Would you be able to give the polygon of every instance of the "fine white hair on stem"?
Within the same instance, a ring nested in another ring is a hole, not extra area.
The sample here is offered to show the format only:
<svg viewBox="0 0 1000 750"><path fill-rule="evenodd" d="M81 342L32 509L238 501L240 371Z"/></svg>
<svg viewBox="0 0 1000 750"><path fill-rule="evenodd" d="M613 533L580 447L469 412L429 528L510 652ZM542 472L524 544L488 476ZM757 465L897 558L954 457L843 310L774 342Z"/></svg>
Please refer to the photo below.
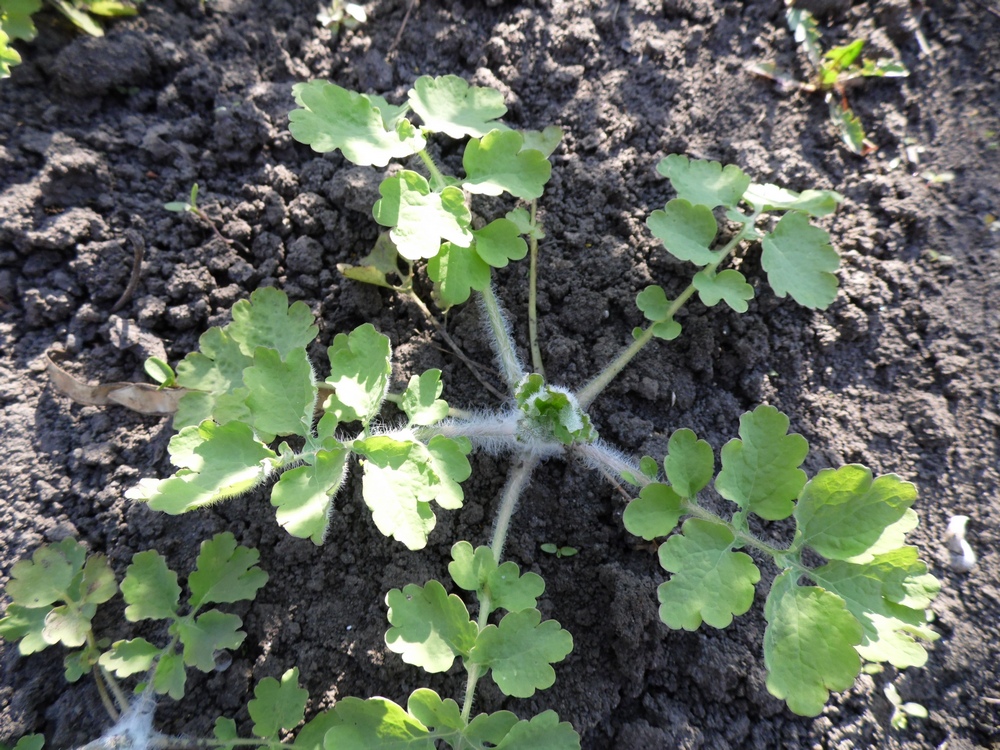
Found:
<svg viewBox="0 0 1000 750"><path fill-rule="evenodd" d="M525 367L518 357L514 344L511 325L505 313L498 303L492 284L485 288L480 296L482 310L485 314L488 324L488 334L500 368L509 388L513 391L526 375Z"/></svg>
<svg viewBox="0 0 1000 750"><path fill-rule="evenodd" d="M599 439L591 443L578 443L573 446L573 453L578 456L587 464L593 468L609 473L619 481L631 483L636 480L646 485L653 481L643 475L636 462L617 449ZM626 479L623 475L625 473L631 474L630 478Z"/></svg>
<svg viewBox="0 0 1000 750"><path fill-rule="evenodd" d="M155 709L154 693L151 687L147 687L134 702L130 704L118 721L99 738L83 746L78 750L114 750L118 748L124 748L128 750L148 750L161 746L163 737L152 728Z"/></svg>

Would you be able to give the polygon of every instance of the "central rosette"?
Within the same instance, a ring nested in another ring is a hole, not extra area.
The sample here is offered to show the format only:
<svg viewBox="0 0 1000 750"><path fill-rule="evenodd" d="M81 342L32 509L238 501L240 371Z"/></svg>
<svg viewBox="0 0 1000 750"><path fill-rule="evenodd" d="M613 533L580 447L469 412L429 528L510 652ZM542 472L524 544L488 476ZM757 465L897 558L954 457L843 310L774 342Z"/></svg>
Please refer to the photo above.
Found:
<svg viewBox="0 0 1000 750"><path fill-rule="evenodd" d="M598 437L588 415L580 406L574 394L564 388L546 383L541 375L529 374L519 383L515 395L521 414L519 436L522 441L533 439L555 440L566 445L577 443L590 443Z"/></svg>

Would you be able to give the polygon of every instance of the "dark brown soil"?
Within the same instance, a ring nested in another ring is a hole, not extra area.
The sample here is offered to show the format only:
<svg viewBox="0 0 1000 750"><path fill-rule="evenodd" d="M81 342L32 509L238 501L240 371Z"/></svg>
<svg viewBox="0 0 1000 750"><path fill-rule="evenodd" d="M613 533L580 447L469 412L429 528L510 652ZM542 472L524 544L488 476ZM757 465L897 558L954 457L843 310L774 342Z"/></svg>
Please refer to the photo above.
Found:
<svg viewBox="0 0 1000 750"><path fill-rule="evenodd" d="M630 453L662 456L671 431L690 426L717 449L736 433L740 413L766 401L785 411L812 446L808 471L858 461L917 483L922 524L913 536L944 586L934 608L940 635L925 669L863 677L815 720L793 716L764 687L762 601L725 631L671 632L657 618L655 587L664 577L653 556L621 528L622 498L591 471L553 459L540 468L515 517L507 555L548 583L542 609L572 633L576 644L551 689L525 701L506 699L484 681L477 706L529 715L550 707L579 731L585 748L972 748L1000 744L1000 313L1000 232L991 231L988 215L1000 215L1000 30L995 0L930 1L920 25L931 51L921 55L907 2L829 3L827 39L868 36L876 54L901 58L913 73L908 79L870 82L852 91L851 100L880 150L864 160L845 151L830 128L822 98L782 95L743 67L775 59L794 68L797 56L778 1L425 0L414 8L396 52L387 54L407 9L403 0L374 0L367 25L336 38L315 24L316 1L150 0L137 19L115 23L103 39L76 38L49 16L12 77L0 84L0 355L5 521L0 539L2 570L44 542L77 535L122 572L135 552L156 546L181 570L192 564L200 541L223 529L259 549L272 581L243 613L248 637L227 672L193 677L184 702L162 701L156 716L162 732L205 736L220 713L248 726L245 702L255 682L299 664L315 712L344 696L384 695L401 702L420 684L460 700L465 678L458 672L428 677L385 650L385 592L443 575L453 541L486 542L506 460L477 456L462 511L442 513L426 550L414 554L376 532L353 480L338 500L329 540L321 549L281 532L262 492L177 519L157 514L123 497L141 476L166 476L169 420L72 404L49 387L39 358L54 346L67 352L70 370L91 381L142 380L143 357L157 353L175 362L195 346L199 334L259 285L276 285L309 304L321 321L321 343L369 319L394 341L397 385L429 366L444 370L448 400L459 407L496 406L415 309L392 294L341 279L334 264L358 260L377 236L370 210L378 175L294 143L286 129L293 82L319 77L400 101L417 75L450 73L503 90L515 127L562 126L567 132L541 205L546 229L540 272L541 337L549 377L573 388L583 383L626 343L639 318L634 294L653 281L675 292L688 283L689 270L670 260L643 223L671 194L653 166L673 151L738 164L759 181L839 190L847 200L827 225L842 255L841 292L829 311L814 314L763 289L745 315L689 304L680 340L650 346L591 409L598 430ZM4 643L0 689L0 740L43 731L51 748L70 748L97 737L107 725L92 682L64 683L58 648L25 659ZM121 346L110 309L128 282L132 254L123 232L136 229L148 245L140 287L119 314L144 335ZM969 539L982 559L968 575L950 571L941 537L951 515L971 516ZM496 275L520 345L526 344L527 265L515 264ZM453 311L446 324L473 360L491 361L475 306ZM164 202L184 199L194 181L228 245L194 217L166 213ZM931 714L895 731L882 687L889 682ZM577 546L579 555L560 560L539 551L544 541ZM113 612L97 624L111 638L131 636ZM918 167L892 164L907 144L922 148ZM952 182L929 183L924 171L955 173ZM752 254L743 269L759 283L760 267Z"/></svg>

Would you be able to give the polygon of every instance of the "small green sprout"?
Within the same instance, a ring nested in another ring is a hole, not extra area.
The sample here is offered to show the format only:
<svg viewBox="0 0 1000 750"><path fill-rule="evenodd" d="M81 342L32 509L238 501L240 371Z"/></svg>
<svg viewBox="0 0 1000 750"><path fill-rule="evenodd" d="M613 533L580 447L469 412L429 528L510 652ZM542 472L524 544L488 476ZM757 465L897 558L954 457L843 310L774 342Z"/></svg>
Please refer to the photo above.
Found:
<svg viewBox="0 0 1000 750"><path fill-rule="evenodd" d="M177 387L177 379L174 371L169 364L157 357L149 357L144 363L144 370L149 377L160 385L160 389Z"/></svg>
<svg viewBox="0 0 1000 750"><path fill-rule="evenodd" d="M317 15L317 21L325 28L330 29L335 35L342 28L349 30L356 28L367 21L367 15L363 5L343 0L333 0L328 5L322 8Z"/></svg>
<svg viewBox="0 0 1000 750"><path fill-rule="evenodd" d="M559 546L553 543L543 543L540 548L543 552L554 555L558 558L568 557L576 555L580 551L576 548L569 546Z"/></svg>
<svg viewBox="0 0 1000 750"><path fill-rule="evenodd" d="M199 190L199 185L195 182L192 187L187 201L177 201L164 204L164 209L171 212L180 213L192 213L200 216L202 212L197 203L197 199Z"/></svg>
<svg viewBox="0 0 1000 750"><path fill-rule="evenodd" d="M903 702L895 686L890 683L885 686L883 691L893 708L893 713L890 719L891 726L898 730L906 730L910 718L919 718L924 719L928 717L928 710L921 704L914 702Z"/></svg>

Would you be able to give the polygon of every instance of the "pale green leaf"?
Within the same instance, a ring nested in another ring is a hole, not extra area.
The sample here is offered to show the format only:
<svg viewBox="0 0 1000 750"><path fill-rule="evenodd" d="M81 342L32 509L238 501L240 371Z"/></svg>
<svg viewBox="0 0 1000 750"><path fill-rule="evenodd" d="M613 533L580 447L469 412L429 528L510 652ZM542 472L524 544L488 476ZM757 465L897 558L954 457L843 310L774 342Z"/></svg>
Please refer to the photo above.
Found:
<svg viewBox="0 0 1000 750"><path fill-rule="evenodd" d="M337 264L337 268L344 276L358 281L388 288L394 288L393 284L389 282L387 277L391 274L402 280L402 276L398 266L398 252L388 233L384 232L379 235L370 253L360 260L358 266L353 266L346 264Z"/></svg>
<svg viewBox="0 0 1000 750"><path fill-rule="evenodd" d="M752 183L742 198L761 212L794 210L803 212L815 217L821 217L833 213L844 198L841 194L830 190L805 190L800 193L771 184L762 184Z"/></svg>
<svg viewBox="0 0 1000 750"><path fill-rule="evenodd" d="M4 618L0 620L0 635L9 642L19 641L17 650L23 655L29 655L45 649L51 644L46 641L43 635L46 617L50 609L46 607L34 607L30 608L13 603L7 606Z"/></svg>
<svg viewBox="0 0 1000 750"><path fill-rule="evenodd" d="M115 641L110 650L100 656L99 662L102 667L111 671L119 678L125 678L138 673L143 673L149 670L156 658L164 651L143 638L137 638L130 640Z"/></svg>
<svg viewBox="0 0 1000 750"><path fill-rule="evenodd" d="M9 45L10 39L0 24L0 80L4 79L10 76L12 67L21 63L22 59L18 51Z"/></svg>
<svg viewBox="0 0 1000 750"><path fill-rule="evenodd" d="M646 223L654 235L663 242L665 248L675 257L684 261L689 261L699 266L704 266L717 262L718 256L709 249L718 231L718 225L710 207L694 204L684 199L676 199L668 202L662 210L653 211Z"/></svg>
<svg viewBox="0 0 1000 750"><path fill-rule="evenodd" d="M795 511L797 524L796 543L809 546L825 558L859 563L870 562L878 554L903 546L905 534L916 525L916 517L909 509L917 497L916 487L894 475L885 475L873 480L872 472L864 466L848 465L836 470L828 469L821 471L804 486Z"/></svg>
<svg viewBox="0 0 1000 750"><path fill-rule="evenodd" d="M215 740L219 741L218 747L223 748L231 749L236 747L235 740L239 739L235 720L222 716L216 718L213 728L213 736Z"/></svg>
<svg viewBox="0 0 1000 750"><path fill-rule="evenodd" d="M212 672L215 668L215 651L223 649L236 649L241 645L246 635L240 628L243 623L238 616L212 609L194 619L186 618L177 622L177 631L183 646L183 658L186 665L195 667L204 672Z"/></svg>
<svg viewBox="0 0 1000 750"><path fill-rule="evenodd" d="M714 208L718 206L735 207L750 183L750 179L737 165L727 165L724 169L719 162L699 160L689 160L687 156L674 154L663 158L657 165L657 171L669 179L679 198L689 201L693 204Z"/></svg>
<svg viewBox="0 0 1000 750"><path fill-rule="evenodd" d="M470 661L489 668L494 681L505 695L523 698L531 697L537 690L550 688L555 681L555 671L550 665L563 659L572 651L573 637L554 620L541 621L541 615L535 608L517 612L510 612L496 625L489 625L481 631L469 656Z"/></svg>
<svg viewBox="0 0 1000 750"><path fill-rule="evenodd" d="M668 319L655 323L651 326L654 336L662 340L670 341L676 339L682 332L681 324L672 319Z"/></svg>
<svg viewBox="0 0 1000 750"><path fill-rule="evenodd" d="M487 748L499 745L515 725L519 723L516 715L509 711L499 711L492 714L480 714L472 718L463 734L463 738L473 744L474 749Z"/></svg>
<svg viewBox="0 0 1000 750"><path fill-rule="evenodd" d="M157 660L152 683L156 693L167 694L175 700L180 700L184 695L186 679L186 671L184 661L180 653L174 652L166 652Z"/></svg>
<svg viewBox="0 0 1000 750"><path fill-rule="evenodd" d="M546 235L537 222L532 223L530 214L526 208L518 207L508 212L505 216L505 218L515 224L519 233L526 236L539 240L544 239Z"/></svg>
<svg viewBox="0 0 1000 750"><path fill-rule="evenodd" d="M547 710L526 721L521 721L512 727L504 739L496 746L496 750L580 750L580 738L569 722L560 722L558 715L553 711Z"/></svg>
<svg viewBox="0 0 1000 750"><path fill-rule="evenodd" d="M643 487L638 498L633 499L626 507L623 516L624 526L630 533L650 541L658 537L666 536L672 532L684 510L684 500L670 487L660 483L654 483Z"/></svg>
<svg viewBox="0 0 1000 750"><path fill-rule="evenodd" d="M672 487L681 497L693 498L710 483L714 474L714 454L711 447L706 441L698 439L694 432L683 427L673 433L668 442L668 453L664 460L664 468L668 479Z"/></svg>
<svg viewBox="0 0 1000 750"><path fill-rule="evenodd" d="M285 672L279 681L271 677L267 677L261 680L254 689L254 698L249 701L247 708L253 723L252 731L255 736L267 739L276 739L281 729L290 730L302 721L308 696L308 691L299 687L299 669L295 667Z"/></svg>
<svg viewBox="0 0 1000 750"><path fill-rule="evenodd" d="M391 355L389 338L376 331L370 323L358 327L348 335L338 334L327 351L331 366L331 373L325 382L334 388L335 394L330 396L324 405L325 411L334 413L339 421L347 422L359 420L366 424L378 413L385 396L391 374Z"/></svg>
<svg viewBox="0 0 1000 750"><path fill-rule="evenodd" d="M456 585L465 590L472 591L480 591L484 590L490 574L498 568L492 549L484 545L474 549L468 541L462 541L454 544L451 551L452 559L448 566L449 574Z"/></svg>
<svg viewBox="0 0 1000 750"><path fill-rule="evenodd" d="M876 146L867 138L864 127L859 118L850 107L845 105L840 96L831 91L827 96L830 119L838 129L842 142L847 146L849 150L858 155L864 156L876 150Z"/></svg>
<svg viewBox="0 0 1000 750"><path fill-rule="evenodd" d="M42 0L4 0L0 5L0 30L14 40L33 41L37 34L37 30L31 17L42 8Z"/></svg>
<svg viewBox="0 0 1000 750"><path fill-rule="evenodd" d="M460 483L471 477L471 465L466 457L471 450L471 445L466 441L460 441L436 435L427 443L426 450L427 460L437 480L430 488L431 492L430 499L434 500L443 508L453 510L460 508L464 500L464 495ZM422 446L418 443L416 451L412 454L415 459L420 455Z"/></svg>
<svg viewBox="0 0 1000 750"><path fill-rule="evenodd" d="M521 229L513 221L504 218L495 220L479 230L473 230L475 241L474 247L477 254L489 265L496 268L503 268L507 266L509 260L521 260L527 255L527 243L520 237Z"/></svg>
<svg viewBox="0 0 1000 750"><path fill-rule="evenodd" d="M691 517L684 523L681 534L672 536L658 548L659 559L662 567L673 574L669 580L658 587L658 597L661 604L659 611L661 620L673 629L696 630L703 622L715 628L725 628L731 623L734 615L741 615L748 611L753 602L755 585L760 579L760 572L749 556L731 549L736 538L725 525Z"/></svg>
<svg viewBox="0 0 1000 750"><path fill-rule="evenodd" d="M195 611L204 603L228 603L254 599L259 589L265 585L269 575L257 566L260 556L257 550L237 545L233 533L223 532L201 543L195 569L188 578L188 586L191 592L188 605Z"/></svg>
<svg viewBox="0 0 1000 750"><path fill-rule="evenodd" d="M432 425L447 417L449 408L447 402L438 398L442 394L443 386L440 380L441 371L437 369L431 369L418 376L412 376L407 387L401 398L400 407L407 415L409 424L414 425Z"/></svg>
<svg viewBox="0 0 1000 750"><path fill-rule="evenodd" d="M797 571L786 571L775 579L766 602L765 615L768 623L764 638L764 661L768 671L767 688L775 697L785 700L790 710L799 715L816 716L822 711L831 690L847 690L860 672L861 660L855 648L862 642L863 631L860 624L848 610L841 597L817 587L803 587L796 585Z"/></svg>
<svg viewBox="0 0 1000 750"><path fill-rule="evenodd" d="M181 590L175 573L169 569L163 556L154 550L148 550L134 555L121 584L121 590L126 603L125 616L128 621L135 622L145 619L176 619Z"/></svg>
<svg viewBox="0 0 1000 750"><path fill-rule="evenodd" d="M287 295L281 291L268 286L254 291L248 300L241 300L235 303L232 309L232 321L225 330L240 346L243 353L252 358L259 347L277 350L284 359L292 351L305 348L316 336L318 331L313 314L304 302L298 301L289 306Z"/></svg>
<svg viewBox="0 0 1000 750"><path fill-rule="evenodd" d="M795 499L806 482L806 474L799 468L808 453L808 442L799 434L788 435L789 419L772 406L763 405L741 416L739 433L742 439L733 439L724 446L721 453L722 468L715 480L715 488L725 498L767 520L780 520L792 514Z"/></svg>
<svg viewBox="0 0 1000 750"><path fill-rule="evenodd" d="M538 575L532 572L521 574L518 565L511 561L506 561L489 573L484 590L490 597L490 612L501 609L513 612L536 608L537 599L544 592L545 586L544 580Z"/></svg>
<svg viewBox="0 0 1000 750"><path fill-rule="evenodd" d="M692 281L699 294L699 298L704 305L711 307L723 300L733 310L740 313L746 312L748 308L747 301L754 298L754 288L748 283L742 273L733 269L727 269L717 273L709 273L707 269L695 274Z"/></svg>
<svg viewBox="0 0 1000 750"><path fill-rule="evenodd" d="M210 417L221 423L235 419L249 419L249 411L244 402L249 392L243 387L243 374L245 369L254 363L252 358L243 353L240 343L233 339L226 330L213 326L199 338L199 352L191 352L177 366L177 385L193 390L181 398L173 422L175 430L197 425Z"/></svg>
<svg viewBox="0 0 1000 750"><path fill-rule="evenodd" d="M420 667L431 673L445 672L450 668L456 656L466 657L475 644L479 628L471 620L465 605L458 596L448 594L439 582L432 580L422 587L411 583L401 590L393 589L387 595L388 619L392 626L386 633L385 640L390 650L401 655L404 662Z"/></svg>
<svg viewBox="0 0 1000 750"><path fill-rule="evenodd" d="M17 605L28 608L45 607L57 601L67 601L72 598L69 592L75 578L83 570L86 554L86 548L73 538L67 538L57 544L44 545L34 552L31 560L19 560L11 567L10 580L6 587L6 592Z"/></svg>
<svg viewBox="0 0 1000 750"><path fill-rule="evenodd" d="M444 187L440 192L433 191L425 178L416 172L404 170L380 183L379 191L382 197L373 205L373 216L378 223L391 228L390 235L399 254L408 260L431 258L438 254L443 239L461 247L469 247L473 240L471 229L471 214L465 202L464 192L455 186Z"/></svg>
<svg viewBox="0 0 1000 750"><path fill-rule="evenodd" d="M470 86L465 80L452 74L438 77L422 76L416 80L408 93L409 101L413 109L422 119L426 128L434 132L444 133L453 138L460 139L466 136L481 137L495 129L506 126L494 121L505 114L507 110L501 93L491 88Z"/></svg>
<svg viewBox="0 0 1000 750"><path fill-rule="evenodd" d="M333 499L342 485L345 477L349 452L343 448L329 451L319 450L309 464L284 472L272 490L270 503L277 508L276 517L279 524L291 535L298 538L309 538L318 546L324 541L328 530Z"/></svg>
<svg viewBox="0 0 1000 750"><path fill-rule="evenodd" d="M289 130L295 139L311 146L319 154L340 149L347 160L359 165L386 166L391 159L399 159L417 153L426 145L426 141L408 121L400 119L388 127L375 98L347 90L328 82L316 80L306 83L294 84L292 91L299 108L289 112Z"/></svg>
<svg viewBox="0 0 1000 750"><path fill-rule="evenodd" d="M643 313L647 320L654 322L664 321L667 317L669 308L671 303L667 298L663 289L657 285L650 285L637 295L636 302L637 306Z"/></svg>
<svg viewBox="0 0 1000 750"><path fill-rule="evenodd" d="M338 723L333 710L327 710L317 714L297 732L292 746L301 750L321 750L324 746L324 738L327 732ZM338 701L336 705L340 705L341 701Z"/></svg>
<svg viewBox="0 0 1000 750"><path fill-rule="evenodd" d="M66 653L63 659L64 672L64 676L67 682L74 683L80 680L83 676L91 674L99 656L99 652L94 648L87 646L82 649Z"/></svg>
<svg viewBox="0 0 1000 750"><path fill-rule="evenodd" d="M437 283L438 294L447 307L462 303L468 300L472 290L482 291L491 281L491 268L477 253L472 247L459 247L451 243L445 243L440 246L440 252L428 261L427 271L430 278Z"/></svg>
<svg viewBox="0 0 1000 750"><path fill-rule="evenodd" d="M466 727L466 722L461 715L461 710L457 703L451 699L442 700L436 692L427 688L420 688L412 692L407 702L407 710L411 716L432 731L443 732L448 730L462 732Z"/></svg>
<svg viewBox="0 0 1000 750"><path fill-rule="evenodd" d="M221 426L207 420L198 426L185 427L171 439L169 446L172 462L180 468L173 477L163 480L144 479L135 487L126 492L126 497L147 502L152 509L175 515L247 492L265 480L270 471L268 462L277 455L255 437L250 427L241 422L231 422Z"/></svg>
<svg viewBox="0 0 1000 750"><path fill-rule="evenodd" d="M79 8L71 4L66 0L49 0L61 13L83 32L94 37L102 37L104 34L102 27L93 19L89 17L83 8Z"/></svg>
<svg viewBox="0 0 1000 750"><path fill-rule="evenodd" d="M305 349L295 349L282 358L277 350L258 347L254 355L253 365L244 371L244 381L250 392L245 403L252 413L253 425L260 432L279 436L298 435L304 437L311 435L313 418L317 391L312 370Z"/></svg>
<svg viewBox="0 0 1000 750"><path fill-rule="evenodd" d="M91 630L91 620L96 610L96 605L85 605L81 607L74 604L57 606L51 609L46 616L42 634L43 638L50 644L60 643L70 648L77 648L84 645Z"/></svg>
<svg viewBox="0 0 1000 750"><path fill-rule="evenodd" d="M501 195L504 191L524 200L532 200L540 197L551 174L551 165L541 152L523 148L524 140L519 132L495 130L480 138L469 140L463 156L463 166L467 176L462 186L471 193L495 196Z"/></svg>
<svg viewBox="0 0 1000 750"><path fill-rule="evenodd" d="M546 126L542 131L529 130L519 131L524 138L523 150L535 150L540 152L547 159L558 147L562 140L564 133L563 129L557 126Z"/></svg>
<svg viewBox="0 0 1000 750"><path fill-rule="evenodd" d="M12 750L42 750L45 738L43 734L31 734L20 737Z"/></svg>
<svg viewBox="0 0 1000 750"><path fill-rule="evenodd" d="M338 700L331 712L330 727L325 735L323 746L328 750L353 749L362 750L435 750L435 743L425 726L408 714L404 709L388 699L375 697L365 700L351 697Z"/></svg>

